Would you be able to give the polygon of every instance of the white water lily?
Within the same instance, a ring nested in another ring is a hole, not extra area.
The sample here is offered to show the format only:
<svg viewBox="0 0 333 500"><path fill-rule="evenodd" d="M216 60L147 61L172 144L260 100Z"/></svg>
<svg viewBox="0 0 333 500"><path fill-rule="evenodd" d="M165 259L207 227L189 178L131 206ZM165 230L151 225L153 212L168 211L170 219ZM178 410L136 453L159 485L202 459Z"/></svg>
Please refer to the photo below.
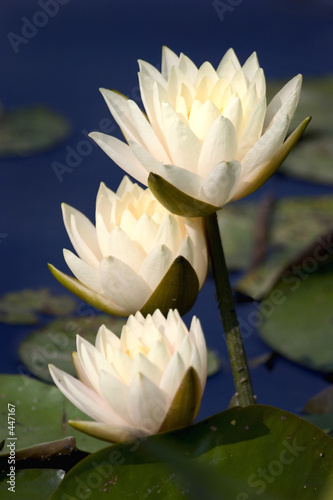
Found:
<svg viewBox="0 0 333 500"><path fill-rule="evenodd" d="M204 336L198 319L193 317L189 332L177 311L170 310L166 318L157 309L152 316L148 315L146 319L139 312L129 318L122 330L120 339L103 325L97 333L95 347L77 335L77 352L73 353L73 361L78 379L51 365L48 367L55 383L61 391L73 404L94 420L92 421L68 421L72 426L91 435L110 441L117 442L153 434L188 425L193 421L198 412L206 381L207 369L207 354Z"/></svg>
<svg viewBox="0 0 333 500"><path fill-rule="evenodd" d="M127 316L141 310L144 314L151 313L159 308L166 314L169 309L178 308L182 315L191 308L206 277L208 266L207 248L201 219L189 220L172 214L159 203L149 189L144 189L133 183L125 176L115 194L101 182L96 201L96 227L80 212L66 204L62 205L64 223L72 244L78 255L68 250L64 249L64 257L68 266L77 279L67 275L50 266L51 271L58 280L72 292L101 310L119 316Z"/></svg>
<svg viewBox="0 0 333 500"><path fill-rule="evenodd" d="M267 106L265 77L254 52L242 67L233 50L229 49L216 69L208 62L204 62L199 69L184 53L179 56L164 46L162 54L162 68L161 72L147 62L139 61L140 68L139 79L141 95L146 115L140 109L136 103L114 91L101 89L104 98L114 118L119 125L128 144L102 133L94 132L89 134L113 160L130 175L151 188L155 196L172 212L191 217L212 213L230 201L244 197L260 187L273 173L283 161L308 124L309 119L305 120L284 143L285 138L299 99L302 78L300 74L289 81Z"/></svg>

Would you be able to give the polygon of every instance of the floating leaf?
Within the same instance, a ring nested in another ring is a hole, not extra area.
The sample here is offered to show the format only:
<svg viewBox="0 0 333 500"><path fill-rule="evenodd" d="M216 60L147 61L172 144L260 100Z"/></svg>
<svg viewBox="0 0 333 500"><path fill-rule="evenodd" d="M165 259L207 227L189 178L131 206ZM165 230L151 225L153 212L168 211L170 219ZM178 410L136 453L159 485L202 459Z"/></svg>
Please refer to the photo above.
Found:
<svg viewBox="0 0 333 500"><path fill-rule="evenodd" d="M87 416L68 401L56 387L22 375L0 375L0 398L2 402L0 414L0 438L8 436L8 414L7 407L9 403L15 405L15 423L16 451L43 443L49 443L53 447L53 441L61 440L69 436L74 436L79 450L93 452L107 445L104 441L98 440L73 429L68 423L69 419L87 420ZM6 445L0 453L4 455L6 451Z"/></svg>
<svg viewBox="0 0 333 500"><path fill-rule="evenodd" d="M333 265L331 261L319 266L319 262L313 256L304 257L300 264L295 264L285 272L282 278L261 303L255 322L259 329L260 336L273 349L291 360L313 369L325 372L333 371L333 338L332 334L333 316ZM324 248L319 246L314 248L321 249L321 258L325 258Z"/></svg>
<svg viewBox="0 0 333 500"><path fill-rule="evenodd" d="M33 290L27 289L15 292L11 292L4 295L0 298L0 321L9 324L34 324L38 322L38 315L35 313L41 313L58 316L68 315L74 311L76 307L76 301L71 296L64 294L53 294L48 288L43 288L38 290Z"/></svg>
<svg viewBox="0 0 333 500"><path fill-rule="evenodd" d="M325 196L323 197L307 197L289 198L277 201L274 205L270 219L269 237L267 243L266 257L236 283L237 290L258 300L265 296L277 282L283 273L305 248L311 245L332 230L333 212L333 197Z"/></svg>
<svg viewBox="0 0 333 500"><path fill-rule="evenodd" d="M128 498L134 495L137 500L151 497L176 500L183 498L200 499L206 490L205 497L211 500L244 500L256 497L264 493L265 500L312 500L320 497L332 475L333 465L333 440L321 430L296 416L273 407L254 405L244 408L236 407L221 413L190 427L164 435L150 437L145 440L111 446L89 456L69 471L50 499L55 500L75 497L79 484L89 499Z"/></svg>
<svg viewBox="0 0 333 500"><path fill-rule="evenodd" d="M10 484L7 483L8 477L6 473L0 474L0 497L4 499L7 498L11 498L11 494L16 500L45 500L53 493L63 478L66 473L62 470L35 469L37 470L21 470L15 472L15 492L8 491Z"/></svg>
<svg viewBox="0 0 333 500"><path fill-rule="evenodd" d="M226 206L221 210L217 212L219 229L221 234L228 270L243 270L248 268L252 262L254 253L254 236L256 216L259 207L254 203L246 202L244 203L234 203Z"/></svg>
<svg viewBox="0 0 333 500"><path fill-rule="evenodd" d="M65 117L46 107L42 106L31 106L9 111L3 111L0 116L0 156L4 157L11 156L22 156L31 155L49 149L53 147L68 137L70 130L70 126L68 121Z"/></svg>
<svg viewBox="0 0 333 500"><path fill-rule="evenodd" d="M319 78L305 78L303 84L299 103L290 127L293 130L298 123L306 116L311 115L313 119L308 129L301 140L295 147L292 153L280 168L281 172L312 182L317 182L325 184L333 184L333 171L332 167L333 149L333 124L331 111L333 107L333 76L328 76ZM282 85L282 83L272 83L268 87L269 91L275 93Z"/></svg>
<svg viewBox="0 0 333 500"><path fill-rule="evenodd" d="M116 334L120 335L122 327L126 323L126 319L114 318L108 315L97 315L93 317L68 317L61 319L56 319L25 337L20 343L18 352L21 360L36 377L48 382L53 382L49 373L48 364L51 363L70 374L75 375L75 372L70 353L76 350L76 335L78 334L94 345L98 329L103 323Z"/></svg>
<svg viewBox="0 0 333 500"><path fill-rule="evenodd" d="M221 368L221 360L217 352L210 349L207 349L207 376L211 376L218 372Z"/></svg>
<svg viewBox="0 0 333 500"><path fill-rule="evenodd" d="M315 414L324 414L332 412L333 414L333 386L331 385L322 390L314 396L308 401L303 409L304 413Z"/></svg>

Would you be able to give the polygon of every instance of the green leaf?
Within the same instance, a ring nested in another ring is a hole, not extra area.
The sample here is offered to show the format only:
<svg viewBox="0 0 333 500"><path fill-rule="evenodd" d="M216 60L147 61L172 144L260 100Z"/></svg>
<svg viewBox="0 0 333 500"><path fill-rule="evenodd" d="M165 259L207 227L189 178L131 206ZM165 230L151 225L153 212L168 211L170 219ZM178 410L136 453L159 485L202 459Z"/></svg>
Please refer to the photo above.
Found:
<svg viewBox="0 0 333 500"><path fill-rule="evenodd" d="M0 156L4 157L11 156L24 156L33 154L50 149L68 137L71 128L69 122L65 117L46 107L38 105L9 111L2 112L0 119Z"/></svg>
<svg viewBox="0 0 333 500"><path fill-rule="evenodd" d="M211 376L220 371L222 362L217 352L210 349L207 349L207 376Z"/></svg>
<svg viewBox="0 0 333 500"><path fill-rule="evenodd" d="M38 317L37 313L59 316L67 315L73 312L76 307L76 302L72 297L65 294L53 294L48 288L44 288L37 290L24 289L20 291L7 293L0 298L0 321L9 324L34 324L38 322Z"/></svg>
<svg viewBox="0 0 333 500"><path fill-rule="evenodd" d="M75 375L75 371L71 357L71 353L76 350L76 336L77 334L84 338L94 345L98 329L103 324L116 334L120 336L122 328L126 322L126 319L113 318L107 315L97 315L93 317L69 317L52 321L41 328L31 333L22 340L19 346L18 354L21 360L36 377L48 382L53 382L48 369L48 364L51 363L70 374Z"/></svg>
<svg viewBox="0 0 333 500"><path fill-rule="evenodd" d="M308 247L315 244L319 237L324 237L332 229L333 211L333 197L325 196L321 197L293 197L277 201L272 208L269 220L266 248L266 254L263 260L259 263L237 282L236 286L237 290L258 300L265 296L274 286L286 270L299 256ZM227 211L224 218L228 217ZM237 224L236 218L233 223Z"/></svg>
<svg viewBox="0 0 333 500"><path fill-rule="evenodd" d="M22 375L0 375L0 395L2 403L0 414L0 440L8 437L8 412L7 407L9 403L15 405L15 436L17 440L16 451L43 443L48 443L53 446L50 442L64 439L65 437L72 436L76 439L77 448L83 451L96 451L107 445L104 441L98 440L74 430L68 424L69 419L78 420L89 418L68 401L56 387ZM4 447L0 454L6 454L6 447Z"/></svg>
<svg viewBox="0 0 333 500"><path fill-rule="evenodd" d="M310 399L306 404L303 409L304 413L315 414L324 414L333 412L333 386L331 385L322 390Z"/></svg>
<svg viewBox="0 0 333 500"><path fill-rule="evenodd" d="M291 360L313 369L325 372L333 371L333 338L330 333L333 320L333 312L332 308L333 298L332 282L333 278L333 262L328 262L318 267L319 263L314 256L317 249L321 258L325 260L325 248L318 243L313 254L303 258L300 262L295 264L284 273L282 278L261 303L255 322L259 329L260 336L271 348ZM326 251L326 258L330 255Z"/></svg>
<svg viewBox="0 0 333 500"><path fill-rule="evenodd" d="M148 185L150 189L159 202L167 208L171 212L177 215L190 218L195 217L203 217L211 214L219 210L220 208L194 198L184 193L160 176L150 172L148 179Z"/></svg>
<svg viewBox="0 0 333 500"><path fill-rule="evenodd" d="M193 499L203 498L203 491L210 500L247 500L264 494L265 500L311 500L319 498L332 474L333 466L333 440L321 430L296 416L273 407L255 405L244 408L236 407L221 413L190 427L164 435L150 437L145 440L115 445L104 449L84 459L68 473L51 498L53 500L71 500L83 492L92 500L103 498L130 498L134 496L138 500L150 497L177 500L182 498Z"/></svg>
<svg viewBox="0 0 333 500"><path fill-rule="evenodd" d="M160 309L162 313L166 316L170 309L178 309L180 315L186 314L193 307L199 291L199 283L197 275L190 263L182 256L178 256L174 261L166 274L162 280L141 310L142 315L152 314L156 309Z"/></svg>
<svg viewBox="0 0 333 500"><path fill-rule="evenodd" d="M46 500L54 492L64 476L65 472L61 470L35 469L33 470L23 470L15 471L15 493L7 490L11 485L7 483L8 478L6 474L9 472L0 474L0 497L4 499L7 498L13 498L17 500Z"/></svg>
<svg viewBox="0 0 333 500"><path fill-rule="evenodd" d="M217 212L218 223L220 232L223 240L223 247L227 264L228 270L245 270L251 265L254 253L254 236L256 224L256 219L258 208L257 204L250 202L234 203L227 205L221 210Z"/></svg>

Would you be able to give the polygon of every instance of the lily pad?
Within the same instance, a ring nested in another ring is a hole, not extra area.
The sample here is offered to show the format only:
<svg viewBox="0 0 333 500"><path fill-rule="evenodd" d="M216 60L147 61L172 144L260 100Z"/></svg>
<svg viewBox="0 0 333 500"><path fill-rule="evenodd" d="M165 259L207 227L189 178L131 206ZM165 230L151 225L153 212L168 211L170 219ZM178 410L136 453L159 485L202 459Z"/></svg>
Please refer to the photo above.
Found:
<svg viewBox="0 0 333 500"><path fill-rule="evenodd" d="M254 235L256 223L256 216L258 209L258 205L251 202L245 202L241 203L234 203L226 206L217 212L218 223L224 249L227 266L229 270L245 270L250 266L253 260L254 250Z"/></svg>
<svg viewBox="0 0 333 500"><path fill-rule="evenodd" d="M215 374L220 371L222 362L217 352L210 349L207 349L207 376L211 376Z"/></svg>
<svg viewBox="0 0 333 500"><path fill-rule="evenodd" d="M150 497L177 500L182 498L201 499L203 495L211 500L248 500L264 493L265 500L312 500L320 497L332 475L333 465L333 440L321 430L297 416L272 407L254 405L244 408L236 407L214 416L190 427L167 434L150 437L142 441L114 445L89 456L71 469L52 496L52 500L77 497L79 489L93 500L103 498L135 498L139 500Z"/></svg>
<svg viewBox="0 0 333 500"><path fill-rule="evenodd" d="M120 335L122 327L126 323L126 319L114 318L108 315L97 315L93 317L68 317L51 321L46 325L30 334L23 339L19 346L18 354L21 360L29 369L34 375L43 380L48 382L52 381L48 368L48 364L51 363L70 374L75 375L75 372L71 357L71 353L76 350L76 335L78 334L94 345L97 332L100 326L104 324L116 334Z"/></svg>
<svg viewBox="0 0 333 500"><path fill-rule="evenodd" d="M4 295L0 298L0 321L9 324L33 324L37 323L39 319L37 313L40 313L57 316L61 316L71 314L75 310L77 303L71 296L64 294L53 294L48 288L43 288L38 290L33 290L27 289L15 292L11 292Z"/></svg>
<svg viewBox="0 0 333 500"><path fill-rule="evenodd" d="M50 496L55 490L63 478L66 473L62 470L34 469L36 470L21 470L15 472L15 492L7 490L11 486L7 482L8 478L6 473L0 474L0 498L11 498L11 493L16 500L44 500Z"/></svg>
<svg viewBox="0 0 333 500"><path fill-rule="evenodd" d="M104 441L98 440L75 430L69 426L68 421L72 419L87 420L87 416L68 401L56 387L22 375L0 375L0 398L2 402L0 414L0 440L10 438L8 434L8 404L15 405L15 422L16 452L41 443L50 443L50 447L54 446L53 441L61 440L72 435L76 441L77 448L82 451L92 452L100 449L108 445ZM2 455L7 453L5 446L0 453Z"/></svg>
<svg viewBox="0 0 333 500"><path fill-rule="evenodd" d="M274 350L291 360L310 368L324 372L333 372L333 338L331 334L333 322L333 264L331 260L319 266L319 262L315 258L315 252L298 263L293 265L284 273L281 279L269 294L265 297L260 306L257 315L251 319L253 326L258 326L260 335L265 342ZM325 258L325 249L319 244L314 248L318 250L317 257Z"/></svg>
<svg viewBox="0 0 333 500"><path fill-rule="evenodd" d="M315 414L322 414L333 413L333 386L331 385L322 390L310 399L306 404L303 409L304 413Z"/></svg>
<svg viewBox="0 0 333 500"><path fill-rule="evenodd" d="M68 137L71 128L67 118L44 106L36 105L8 111L3 111L0 116L0 157L17 156L26 156L50 149Z"/></svg>
<svg viewBox="0 0 333 500"><path fill-rule="evenodd" d="M333 171L332 167L333 149L333 124L331 111L333 107L333 76L313 78L304 78L299 104L291 124L291 130L306 116L311 115L313 119L308 130L305 132L303 137L295 147L291 155L280 168L280 171L289 175L306 180L326 184L333 184ZM282 82L271 82L268 86L269 92L273 94L279 90L282 86Z"/></svg>
<svg viewBox="0 0 333 500"><path fill-rule="evenodd" d="M258 300L265 296L272 288L293 261L308 247L332 230L333 212L333 197L325 196L323 197L293 197L277 201L272 208L269 224L269 230L267 242L266 257L236 283L237 290Z"/></svg>

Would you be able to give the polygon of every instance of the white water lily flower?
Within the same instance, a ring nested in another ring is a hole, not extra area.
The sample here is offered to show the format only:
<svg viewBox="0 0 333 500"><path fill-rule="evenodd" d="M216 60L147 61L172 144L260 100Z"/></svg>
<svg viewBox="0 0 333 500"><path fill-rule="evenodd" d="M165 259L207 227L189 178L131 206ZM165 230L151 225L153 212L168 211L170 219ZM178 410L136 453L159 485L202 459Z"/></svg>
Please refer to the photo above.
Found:
<svg viewBox="0 0 333 500"><path fill-rule="evenodd" d="M116 193L101 183L96 202L96 227L81 213L68 205L62 204L64 223L73 246L79 257L68 250L64 249L64 257L68 266L77 279L71 277L50 266L51 271L62 284L79 297L105 312L120 316L127 316L139 310L144 314L151 313L159 308L166 314L169 309L177 308L183 314L190 310L205 280L208 267L207 248L201 219L186 219L172 214L159 203L149 189L144 189L133 183L125 175Z"/></svg>
<svg viewBox="0 0 333 500"><path fill-rule="evenodd" d="M150 187L156 197L173 213L190 217L206 215L215 211L230 201L244 197L259 188L274 172L285 158L306 127L310 119L306 119L284 143L285 138L299 99L302 78L300 74L289 81L267 106L265 77L254 52L242 67L233 50L229 49L216 69L207 61L199 69L184 53L179 56L164 46L162 54L162 73L147 62L139 61L140 68L139 79L141 95L148 120L135 102L114 91L100 89L114 118L119 125L128 143L124 143L113 137L97 132L89 134L111 158L130 175Z"/></svg>
<svg viewBox="0 0 333 500"><path fill-rule="evenodd" d="M139 312L129 318L122 330L120 339L103 325L97 333L95 347L77 335L77 352L73 353L73 362L79 380L52 365L48 367L55 383L61 391L73 404L94 420L92 421L68 421L72 426L86 433L102 439L118 442L161 432L189 425L197 415L206 382L207 370L207 354L204 336L198 319L193 317L189 332L177 311L170 310L166 318L157 309L152 316L148 315L146 319Z"/></svg>

